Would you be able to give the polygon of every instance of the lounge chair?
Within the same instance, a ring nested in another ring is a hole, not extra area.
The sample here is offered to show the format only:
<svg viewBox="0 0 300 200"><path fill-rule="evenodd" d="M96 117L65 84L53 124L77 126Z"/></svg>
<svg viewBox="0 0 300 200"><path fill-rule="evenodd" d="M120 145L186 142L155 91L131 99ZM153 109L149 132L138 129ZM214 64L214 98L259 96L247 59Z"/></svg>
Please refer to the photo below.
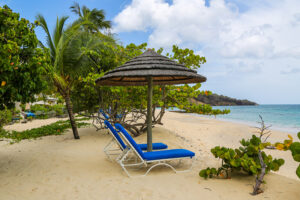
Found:
<svg viewBox="0 0 300 200"><path fill-rule="evenodd" d="M106 127L104 125L104 120L109 120L109 116L102 110L104 109L99 109L97 114L95 117L93 114L93 119L92 124L96 129L96 131L100 130ZM102 115L104 118L104 119L100 116Z"/></svg>
<svg viewBox="0 0 300 200"><path fill-rule="evenodd" d="M110 118L104 111L103 109L99 109L99 112L103 115L106 120L109 120ZM117 119L121 119L123 116L123 114L116 114L115 117ZM109 109L108 108L107 113L111 114L111 109Z"/></svg>
<svg viewBox="0 0 300 200"><path fill-rule="evenodd" d="M101 109L99 109L99 113L101 113L107 121L108 119L109 121L109 116Z"/></svg>
<svg viewBox="0 0 300 200"><path fill-rule="evenodd" d="M192 167L193 163L193 159L195 155L195 153L191 151L184 149L159 150L157 151L147 152L143 152L141 148L134 140L130 135L123 127L121 124L116 123L115 126L120 132L120 134L124 140L127 145L123 152L122 158L119 159L119 164L120 164L122 168L129 177L131 177L131 176L127 170L126 167L142 166L146 166L146 167L151 164L153 164L147 171L144 175L145 177L154 167L163 165L171 168L175 173L189 171ZM184 158L192 159L192 163L189 169L180 171L176 170L173 166L166 162L167 161L177 160L186 159ZM126 163L127 156L131 153L135 153L134 154L137 158L137 162L135 163Z"/></svg>
<svg viewBox="0 0 300 200"><path fill-rule="evenodd" d="M117 160L121 158L122 154L127 147L123 141L118 133L118 131L114 128L113 127L109 121L105 120L104 123L107 128L108 128L109 132L113 138L112 139L109 143L105 146L104 151L108 158L111 160L111 156L114 155L119 155L117 158ZM153 143L153 150L167 149L168 147L166 144L162 143ZM147 144L137 144L142 151L143 151L147 150ZM117 144L118 148L113 148L114 143L115 144Z"/></svg>

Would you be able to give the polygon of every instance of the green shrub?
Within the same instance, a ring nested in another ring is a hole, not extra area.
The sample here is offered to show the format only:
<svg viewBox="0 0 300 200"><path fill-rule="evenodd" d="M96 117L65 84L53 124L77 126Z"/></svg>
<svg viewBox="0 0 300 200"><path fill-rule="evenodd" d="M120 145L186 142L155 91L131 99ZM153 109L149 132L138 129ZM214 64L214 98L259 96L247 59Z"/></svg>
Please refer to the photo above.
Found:
<svg viewBox="0 0 300 200"><path fill-rule="evenodd" d="M42 105L37 104L33 105L30 107L31 112L36 113L38 111L40 111L44 113L48 112L49 110L46 105Z"/></svg>
<svg viewBox="0 0 300 200"><path fill-rule="evenodd" d="M290 145L290 149L292 153L293 158L296 162L300 162L300 142L294 142ZM299 178L300 178L300 164L299 164L296 170L296 173ZM300 132L298 132L298 137L300 140Z"/></svg>
<svg viewBox="0 0 300 200"><path fill-rule="evenodd" d="M12 139L11 143L19 142L20 141L24 139L33 139L44 136L53 135L60 135L67 129L71 128L70 122L71 121L68 120L64 121L58 121L54 123L37 128L32 129L19 132L17 131L0 131L0 138L5 138ZM81 122L77 123L77 128L83 127L89 125L89 123Z"/></svg>
<svg viewBox="0 0 300 200"><path fill-rule="evenodd" d="M0 110L0 128L1 130L3 126L12 121L12 114L11 110L10 110L5 107L4 110Z"/></svg>
<svg viewBox="0 0 300 200"><path fill-rule="evenodd" d="M264 175L271 171L278 171L280 167L284 164L284 159L273 159L272 155L267 155L263 150L267 147L273 146L268 142L266 141L272 133L267 129L271 126L266 126L261 116L259 116L261 120L260 124L261 126L258 131L259 137L252 135L252 138L248 140L243 139L240 141L241 147L235 149L217 146L211 150L212 154L217 158L222 159L222 165L218 169L214 168L208 168L204 169L199 172L199 176L206 178L219 177L224 177L229 178L232 171L238 171L247 173L250 175L256 175L255 183L252 194L255 195L260 193L264 191L260 187L264 180ZM291 142L287 140L285 143L290 144Z"/></svg>
<svg viewBox="0 0 300 200"><path fill-rule="evenodd" d="M66 107L62 104L58 104L51 106L51 110L55 111L57 116L59 116L64 114L63 109Z"/></svg>
<svg viewBox="0 0 300 200"><path fill-rule="evenodd" d="M50 106L51 105L40 105L36 104L36 105L31 106L31 111L35 113L36 113L36 117L40 119L47 119L53 115L52 111L53 112L55 112L55 116L59 116L64 114L64 110L65 106L62 104L58 104Z"/></svg>
<svg viewBox="0 0 300 200"><path fill-rule="evenodd" d="M24 104L20 104L20 106L23 112L24 110L25 112L26 105Z"/></svg>
<svg viewBox="0 0 300 200"><path fill-rule="evenodd" d="M254 135L253 135L251 139L249 140L242 139L240 142L242 146L237 149L233 149L229 148L216 146L215 148L211 149L212 154L217 158L220 158L222 161L222 165L219 169L214 168L210 168L204 169L200 171L199 175L204 178L211 178L215 176L228 177L232 171L240 171L248 173L250 175L256 175L260 174L262 168L260 162L258 154L259 150L263 150L266 146L270 146L270 143L262 143L260 138ZM268 155L263 151L261 151L263 160L266 165L266 174L270 171L278 171L280 167L284 164L284 159L273 159L272 155Z"/></svg>
<svg viewBox="0 0 300 200"><path fill-rule="evenodd" d="M292 154L293 159L297 162L300 162L300 142L293 142L293 137L290 135L288 135L289 140L288 138L286 141L285 139L283 143L275 143L274 147L276 147L276 149L285 151L290 150ZM296 170L296 173L299 178L300 178L300 163ZM300 140L300 133L299 131L297 135Z"/></svg>

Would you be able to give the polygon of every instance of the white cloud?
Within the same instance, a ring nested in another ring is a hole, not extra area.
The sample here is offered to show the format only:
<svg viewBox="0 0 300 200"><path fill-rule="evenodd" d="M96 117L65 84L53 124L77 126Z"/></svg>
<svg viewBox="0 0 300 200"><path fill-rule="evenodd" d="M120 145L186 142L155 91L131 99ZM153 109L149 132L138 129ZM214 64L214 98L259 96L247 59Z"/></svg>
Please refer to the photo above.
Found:
<svg viewBox="0 0 300 200"><path fill-rule="evenodd" d="M300 85L300 80L296 79L287 79L282 72L291 72L285 69L287 65L296 66L300 66L300 42L299 38L300 32L300 0L269 0L251 1L237 0L227 3L223 0L211 0L209 6L207 7L204 0L175 0L170 4L163 0L134 0L129 4L114 18L114 31L117 33L135 31L147 31L148 35L148 42L150 47L163 47L168 49L174 44L184 47L192 48L197 52L203 52L207 58L208 62L200 72L205 73L208 77L208 86L211 78L211 86L216 88L220 86L220 82L213 80L222 77L224 82L229 78L239 78L243 77L244 84L248 83L249 88L253 87L253 90L264 85L264 81L271 79L272 84L265 84L265 89L274 94L269 96L274 96L283 81L288 81L283 85ZM247 9L242 11L239 10L239 3L246 5ZM259 73L260 78L253 82L253 74ZM293 97L292 102L300 101L300 95ZM222 87L227 87L225 83Z"/></svg>
<svg viewBox="0 0 300 200"><path fill-rule="evenodd" d="M273 0L273 4L260 3L254 2L251 9L243 14L238 11L238 6L232 3L227 3L223 0L212 0L209 7L205 6L205 0L174 0L173 4L169 4L163 0L134 0L115 17L114 22L115 23L114 32L141 31L153 30L149 36L149 42L151 46L158 47L163 46L165 47L174 44L185 45L198 44L215 48L218 48L220 55L227 57L246 57L250 56L257 57L267 57L272 56L275 51L281 51L288 48L289 43L294 43L297 38L300 31L300 14L297 8L300 8L300 1L295 0L285 1L281 1Z"/></svg>

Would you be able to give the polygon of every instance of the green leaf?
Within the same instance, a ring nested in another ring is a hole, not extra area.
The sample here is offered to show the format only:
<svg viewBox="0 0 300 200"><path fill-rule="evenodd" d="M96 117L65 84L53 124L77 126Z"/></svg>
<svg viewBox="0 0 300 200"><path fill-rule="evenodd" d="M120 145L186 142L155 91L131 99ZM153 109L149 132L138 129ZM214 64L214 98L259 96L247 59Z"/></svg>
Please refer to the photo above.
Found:
<svg viewBox="0 0 300 200"><path fill-rule="evenodd" d="M300 142L295 142L290 145L290 149L292 153L293 156L297 154L300 154Z"/></svg>
<svg viewBox="0 0 300 200"><path fill-rule="evenodd" d="M237 167L236 168L240 166L240 161L236 159L232 159L230 162L230 163L233 167Z"/></svg>
<svg viewBox="0 0 300 200"><path fill-rule="evenodd" d="M300 162L300 154L297 154L293 156L293 157L295 161Z"/></svg>
<svg viewBox="0 0 300 200"><path fill-rule="evenodd" d="M297 176L300 178L300 165L299 165L296 171Z"/></svg>
<svg viewBox="0 0 300 200"><path fill-rule="evenodd" d="M206 170L204 169L200 171L199 174L200 177L207 178Z"/></svg>
<svg viewBox="0 0 300 200"><path fill-rule="evenodd" d="M254 165L250 166L250 170L253 174L257 174L257 170L256 166L252 166Z"/></svg>
<svg viewBox="0 0 300 200"><path fill-rule="evenodd" d="M216 168L211 168L211 174L212 174L216 175L217 173L217 172Z"/></svg>

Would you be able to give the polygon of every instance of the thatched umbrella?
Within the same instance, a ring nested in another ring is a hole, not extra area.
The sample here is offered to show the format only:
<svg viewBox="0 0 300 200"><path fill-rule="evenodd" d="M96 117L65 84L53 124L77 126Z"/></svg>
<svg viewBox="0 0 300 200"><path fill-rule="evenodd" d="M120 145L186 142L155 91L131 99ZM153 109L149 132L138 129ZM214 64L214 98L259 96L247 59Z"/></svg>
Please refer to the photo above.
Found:
<svg viewBox="0 0 300 200"><path fill-rule="evenodd" d="M181 64L179 64L165 56L163 56L150 49L147 50L147 51L140 55L127 62L123 65L115 69L108 72L103 76L95 81L98 85L115 86L139 86L148 85L148 91L147 114L147 151L152 151L152 103L153 85L168 85L188 83L198 83L206 81L206 77L200 75L194 70L188 68Z"/></svg>

